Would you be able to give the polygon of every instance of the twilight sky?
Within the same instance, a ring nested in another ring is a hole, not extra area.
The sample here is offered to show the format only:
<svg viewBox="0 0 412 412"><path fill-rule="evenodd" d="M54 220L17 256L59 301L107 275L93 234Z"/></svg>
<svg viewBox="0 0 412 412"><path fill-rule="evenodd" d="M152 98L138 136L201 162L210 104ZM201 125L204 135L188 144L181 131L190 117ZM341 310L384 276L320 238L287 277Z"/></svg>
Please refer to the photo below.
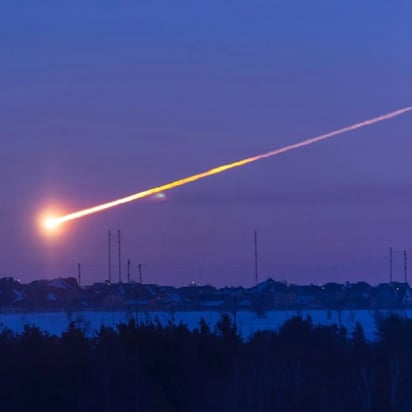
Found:
<svg viewBox="0 0 412 412"><path fill-rule="evenodd" d="M142 263L144 281L183 286L192 281L217 285L253 285L253 230L257 228L259 241L259 275L298 284L365 280L373 284L388 280L388 247L395 248L394 280L403 280L400 250L412 251L412 114L407 115L306 148L262 161L167 192L165 200L145 199L66 224L58 236L45 237L38 227L38 217L47 209L69 212L120 197L219 165L286 145L412 104L412 1L350 0L176 1L55 1L7 0L2 3L0 17L0 276L12 276L26 283L37 278L77 275L77 262L81 263L84 284L107 279L107 230L122 231L123 280L127 258L131 258L132 280L137 278L137 264ZM113 244L113 278L117 278L117 253Z"/></svg>

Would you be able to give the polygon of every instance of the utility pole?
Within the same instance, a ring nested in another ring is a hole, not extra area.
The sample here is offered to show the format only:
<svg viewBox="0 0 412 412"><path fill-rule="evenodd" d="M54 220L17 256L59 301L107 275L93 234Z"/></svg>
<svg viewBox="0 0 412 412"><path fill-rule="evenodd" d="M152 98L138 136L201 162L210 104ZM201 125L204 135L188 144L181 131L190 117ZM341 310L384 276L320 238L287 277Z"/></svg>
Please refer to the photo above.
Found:
<svg viewBox="0 0 412 412"><path fill-rule="evenodd" d="M139 283L142 284L142 266L139 262L138 268L139 274Z"/></svg>
<svg viewBox="0 0 412 412"><path fill-rule="evenodd" d="M130 281L130 259L128 259L127 264L127 282L129 285Z"/></svg>
<svg viewBox="0 0 412 412"><path fill-rule="evenodd" d="M109 229L108 234L108 280L110 284L112 280L112 275L111 271L112 267L111 258L111 232Z"/></svg>
<svg viewBox="0 0 412 412"><path fill-rule="evenodd" d="M82 264L78 263L78 283L79 287L81 283L81 265Z"/></svg>
<svg viewBox="0 0 412 412"><path fill-rule="evenodd" d="M257 286L258 282L258 259L257 242L257 232L255 229L254 234L254 246L255 264L255 283Z"/></svg>
<svg viewBox="0 0 412 412"><path fill-rule="evenodd" d="M390 272L389 270L390 283L392 283L393 279L393 250L391 246L389 251L390 253Z"/></svg>
<svg viewBox="0 0 412 412"><path fill-rule="evenodd" d="M118 282L121 283L122 283L121 272L121 233L119 229L118 232Z"/></svg>
<svg viewBox="0 0 412 412"><path fill-rule="evenodd" d="M404 251L404 281L407 286L407 253L408 252Z"/></svg>

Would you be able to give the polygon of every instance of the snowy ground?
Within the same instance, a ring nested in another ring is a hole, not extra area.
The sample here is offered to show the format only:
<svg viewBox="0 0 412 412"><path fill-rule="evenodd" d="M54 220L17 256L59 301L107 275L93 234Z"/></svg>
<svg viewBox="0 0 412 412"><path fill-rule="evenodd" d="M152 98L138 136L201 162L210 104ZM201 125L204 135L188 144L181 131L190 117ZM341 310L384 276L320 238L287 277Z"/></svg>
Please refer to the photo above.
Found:
<svg viewBox="0 0 412 412"><path fill-rule="evenodd" d="M122 322L126 322L133 317L139 322L153 321L158 319L163 325L172 320L176 323L184 322L191 330L199 326L199 322L202 316L212 329L222 316L220 312L207 311L179 312L172 313L168 312L129 312L125 311L109 312L97 311L63 312L0 313L0 328L8 328L19 334L25 325L34 325L51 334L60 335L67 327L70 321L75 321L78 326L84 329L88 336L92 336L98 331L101 325L114 326ZM370 340L375 339L376 323L376 318L389 313L384 311L357 310L343 311L309 310L298 311L294 310L270 311L260 316L253 312L241 311L236 314L236 320L239 332L246 339L258 330L272 330L277 329L287 320L296 315L300 315L303 317L310 316L315 324L329 325L334 324L343 325L351 332L357 321L363 326L366 337ZM407 315L411 316L412 312L408 311ZM402 312L403 317L406 312ZM229 314L232 318L234 314Z"/></svg>

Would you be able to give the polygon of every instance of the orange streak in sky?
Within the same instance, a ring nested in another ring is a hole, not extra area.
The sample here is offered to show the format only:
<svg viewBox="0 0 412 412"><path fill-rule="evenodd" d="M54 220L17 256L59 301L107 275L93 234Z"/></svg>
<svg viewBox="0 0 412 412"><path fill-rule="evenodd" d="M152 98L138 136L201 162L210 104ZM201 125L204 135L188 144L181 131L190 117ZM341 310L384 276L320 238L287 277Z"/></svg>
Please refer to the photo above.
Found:
<svg viewBox="0 0 412 412"><path fill-rule="evenodd" d="M311 138L265 153L216 167L206 171L159 186L92 207L84 209L59 217L49 218L47 224L50 230L62 223L96 213L117 206L143 198L193 182L235 168L240 167L253 162L307 146L345 133L386 120L402 115L412 110L412 105L411 106L363 121L337 130Z"/></svg>

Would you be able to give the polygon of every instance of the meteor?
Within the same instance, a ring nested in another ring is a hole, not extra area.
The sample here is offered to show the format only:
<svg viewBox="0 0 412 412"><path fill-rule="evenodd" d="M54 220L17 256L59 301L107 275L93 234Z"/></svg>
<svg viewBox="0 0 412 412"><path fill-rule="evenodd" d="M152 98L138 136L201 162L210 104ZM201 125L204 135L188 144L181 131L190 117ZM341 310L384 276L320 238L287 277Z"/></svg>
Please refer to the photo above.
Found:
<svg viewBox="0 0 412 412"><path fill-rule="evenodd" d="M384 121L404 114L412 110L412 106L410 106L394 111L351 125L314 137L264 153L226 164L168 183L117 199L101 204L58 217L48 218L44 221L44 227L48 230L54 230L62 223L73 220L102 211L117 206L153 195L214 175L219 174L228 170L246 165L250 163L304 147L352 131Z"/></svg>

